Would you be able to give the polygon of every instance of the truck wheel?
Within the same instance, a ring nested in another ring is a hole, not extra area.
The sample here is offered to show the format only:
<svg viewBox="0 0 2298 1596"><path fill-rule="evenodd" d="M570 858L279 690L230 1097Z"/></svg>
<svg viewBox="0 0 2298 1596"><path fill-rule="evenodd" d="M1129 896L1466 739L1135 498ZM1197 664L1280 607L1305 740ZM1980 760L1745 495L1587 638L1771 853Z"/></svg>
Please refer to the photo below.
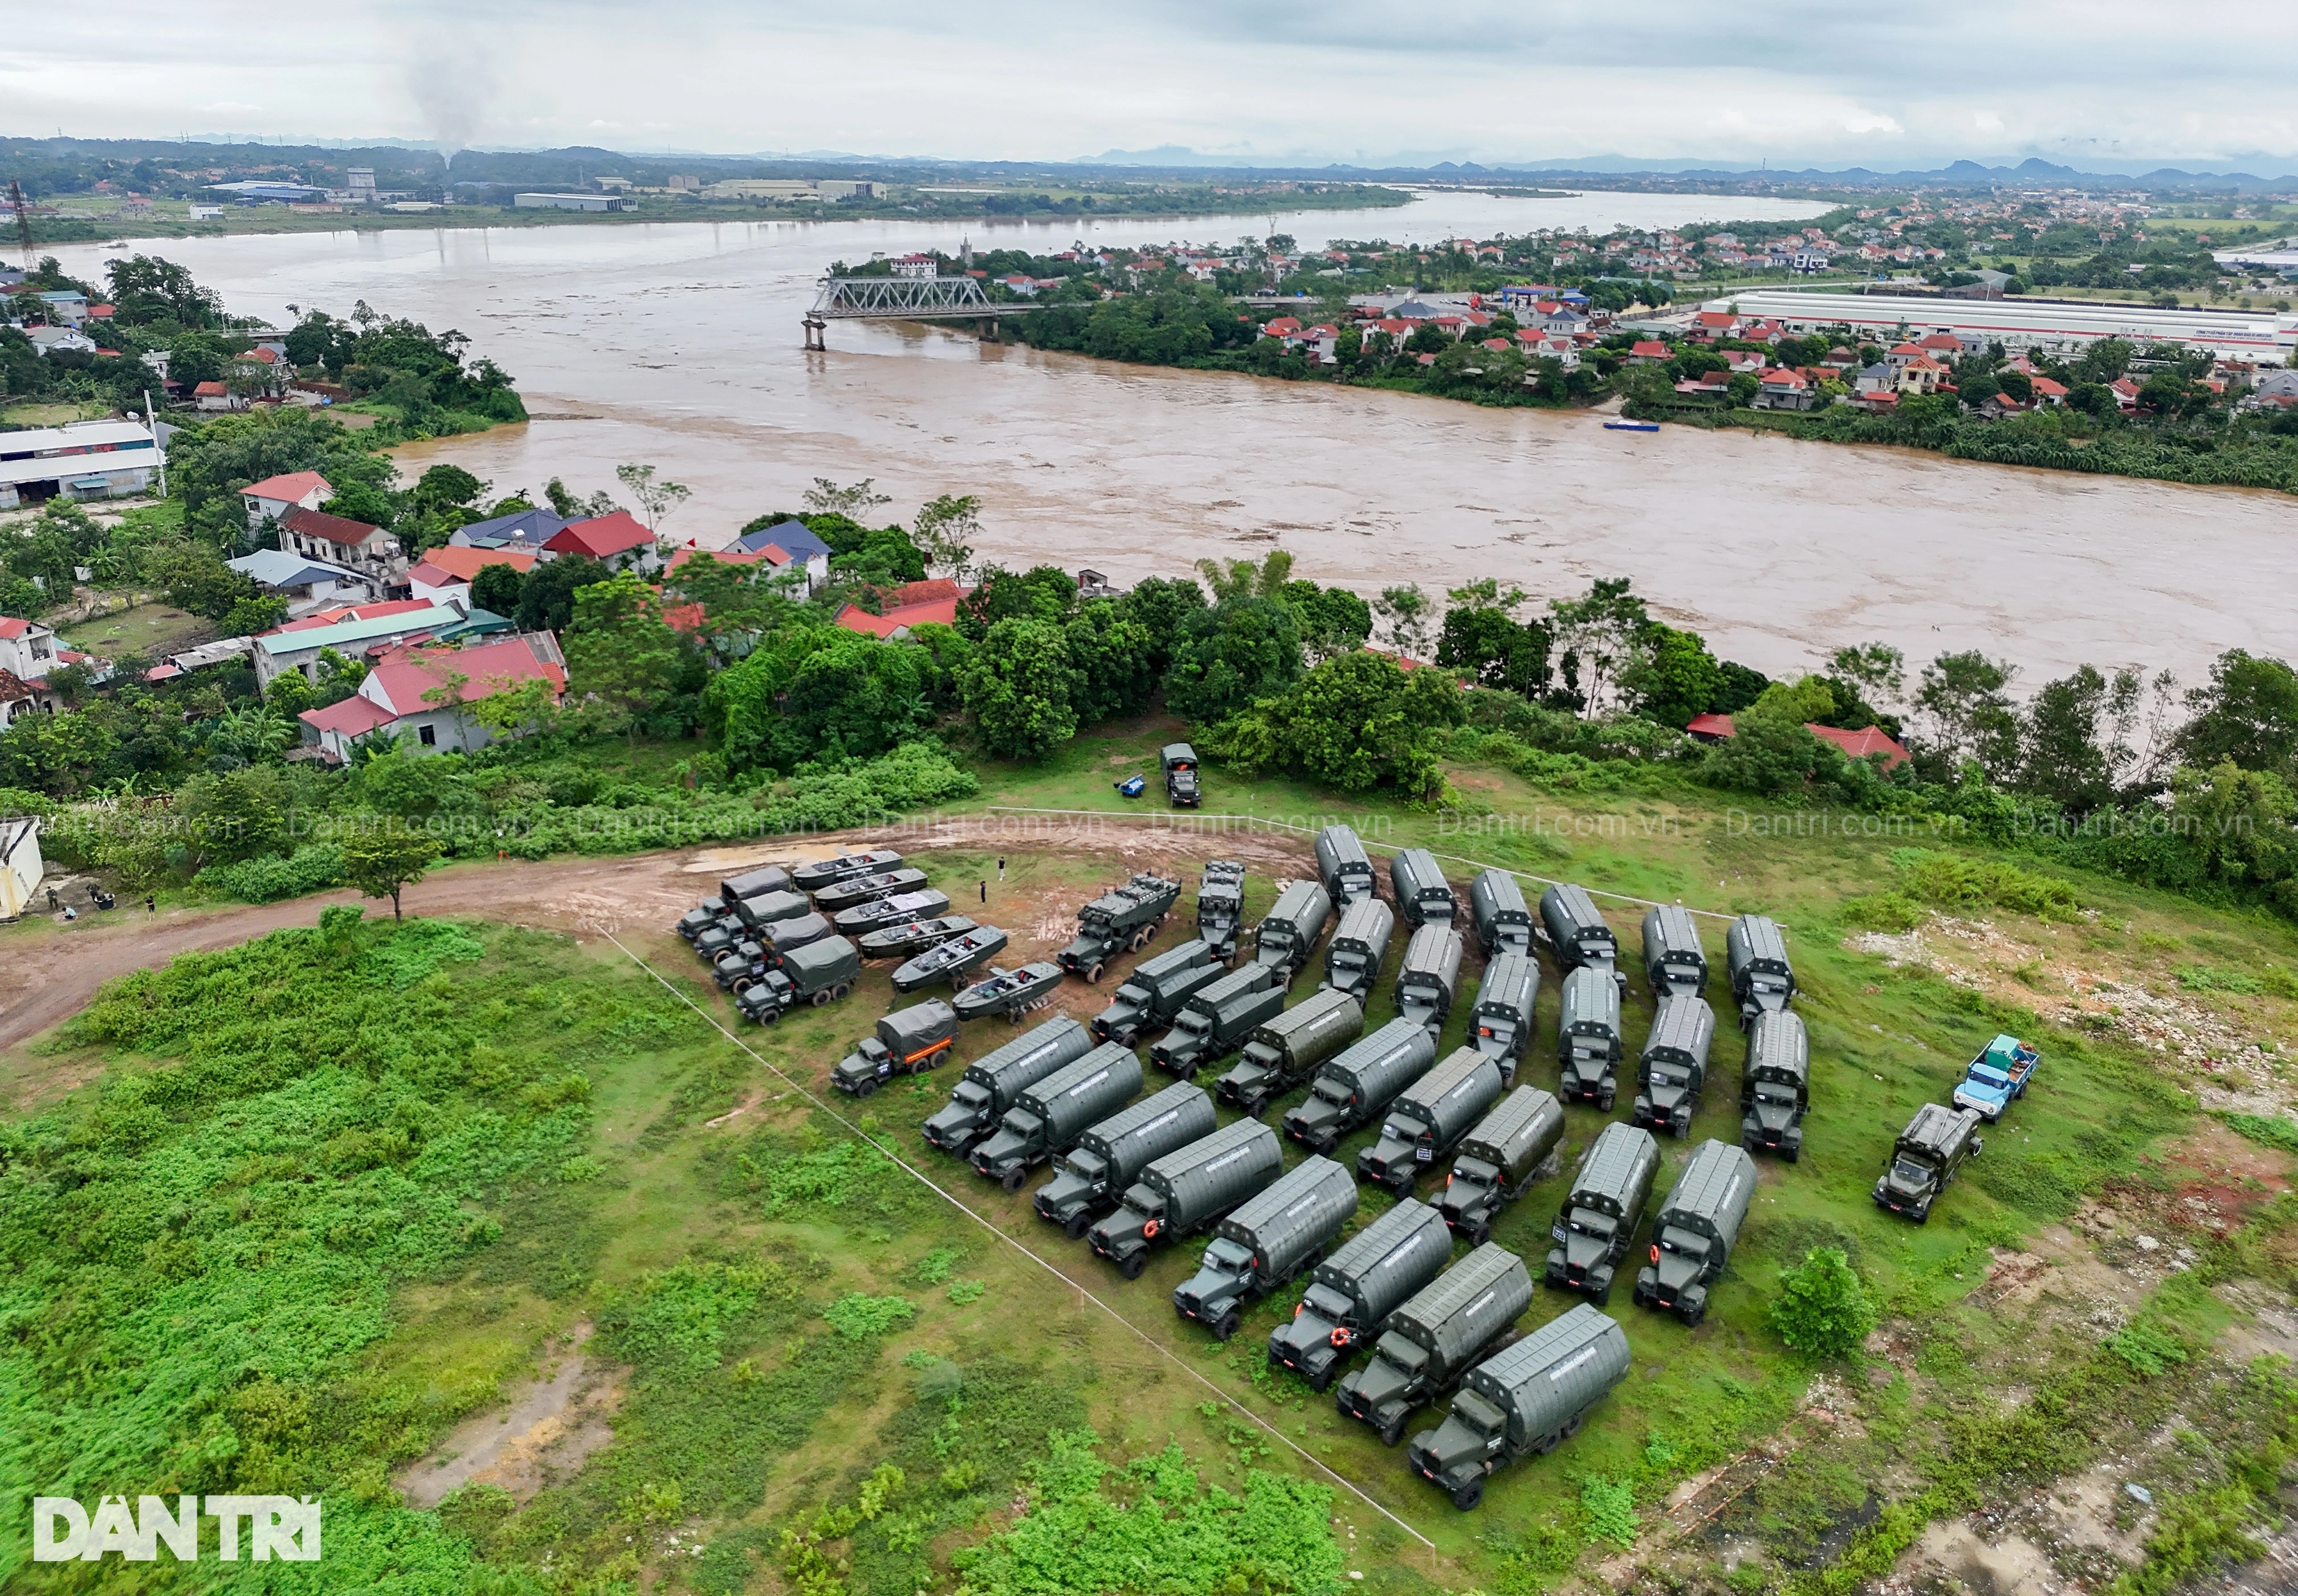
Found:
<svg viewBox="0 0 2298 1596"><path fill-rule="evenodd" d="M1401 1416L1379 1428L1378 1436L1382 1444L1387 1447L1393 1447L1400 1444L1403 1437L1407 1421L1407 1417Z"/></svg>
<svg viewBox="0 0 2298 1596"><path fill-rule="evenodd" d="M769 1008L759 1011L756 1017L756 1023L763 1025L773 1024L780 1016L781 1009Z"/></svg>
<svg viewBox="0 0 2298 1596"><path fill-rule="evenodd" d="M1231 1340L1241 1328L1241 1314L1234 1307L1209 1328L1217 1340L1224 1343Z"/></svg>
<svg viewBox="0 0 2298 1596"><path fill-rule="evenodd" d="M1339 1376L1340 1370L1336 1362L1319 1374L1310 1378L1308 1382L1313 1391L1321 1394L1327 1392Z"/></svg>
<svg viewBox="0 0 2298 1596"><path fill-rule="evenodd" d="M841 1000L848 995L851 990L850 983L840 983L831 989L831 995L832 1000Z"/></svg>
<svg viewBox="0 0 2298 1596"><path fill-rule="evenodd" d="M1582 1427L1583 1415L1576 1415L1561 1427L1559 1433L1559 1439L1568 1439L1577 1435Z"/></svg>
<svg viewBox="0 0 2298 1596"><path fill-rule="evenodd" d="M816 1008L825 1007L831 1000L831 989L825 988L815 991L810 999L811 1005Z"/></svg>
<svg viewBox="0 0 2298 1596"><path fill-rule="evenodd" d="M1632 1302L1633 1305L1641 1307L1645 1305L1649 1299L1641 1277L1632 1291Z"/></svg>
<svg viewBox="0 0 2298 1596"><path fill-rule="evenodd" d="M1535 1449L1538 1453L1544 1456L1552 1453L1560 1444L1565 1436L1561 1429L1547 1435L1535 1444Z"/></svg>
<svg viewBox="0 0 2298 1596"><path fill-rule="evenodd" d="M1782 1148L1782 1156L1787 1162L1793 1164L1799 1162L1800 1148L1798 1146Z"/></svg>
<svg viewBox="0 0 2298 1596"><path fill-rule="evenodd" d="M1473 1246L1480 1246L1489 1243L1492 1229L1489 1221L1480 1220L1468 1228L1467 1238Z"/></svg>
<svg viewBox="0 0 2298 1596"><path fill-rule="evenodd" d="M1930 1210L1930 1204L1927 1202L1913 1213L1913 1217L1917 1224L1927 1224Z"/></svg>
<svg viewBox="0 0 2298 1596"><path fill-rule="evenodd" d="M1127 1280L1137 1279L1145 1269L1147 1259L1145 1252L1131 1254L1119 1265L1121 1273Z"/></svg>
<svg viewBox="0 0 2298 1596"><path fill-rule="evenodd" d="M1095 961L1086 967L1082 973L1085 980L1090 984L1097 984L1104 973L1104 966L1101 961Z"/></svg>
<svg viewBox="0 0 2298 1596"><path fill-rule="evenodd" d="M1612 1112L1616 1100L1616 1093L1609 1091L1600 1093L1598 1102L1600 1110L1607 1113Z"/></svg>
<svg viewBox="0 0 2298 1596"><path fill-rule="evenodd" d="M1414 1180L1409 1170L1403 1174L1388 1181L1389 1189L1397 1200L1401 1201L1410 1197L1414 1189Z"/></svg>
<svg viewBox="0 0 2298 1596"><path fill-rule="evenodd" d="M1456 1509L1464 1511L1472 1510L1479 1505L1484 1490L1484 1480L1480 1477L1451 1492L1451 1499Z"/></svg>
<svg viewBox="0 0 2298 1596"><path fill-rule="evenodd" d="M1091 1215L1085 1212L1079 1212L1064 1222L1063 1231L1068 1239L1075 1240L1082 1238L1093 1222Z"/></svg>
<svg viewBox="0 0 2298 1596"><path fill-rule="evenodd" d="M854 1088L854 1095L858 1098L865 1098L873 1094L879 1088L880 1082L874 1075L864 1079Z"/></svg>
<svg viewBox="0 0 2298 1596"><path fill-rule="evenodd" d="M1330 1157L1337 1146L1338 1136L1328 1134L1319 1140L1316 1146L1315 1150L1318 1156Z"/></svg>
<svg viewBox="0 0 2298 1596"><path fill-rule="evenodd" d="M1017 1165L1008 1171L1001 1179L1002 1189L1008 1194L1018 1193L1027 1178L1028 1171L1026 1165Z"/></svg>
<svg viewBox="0 0 2298 1596"><path fill-rule="evenodd" d="M1591 1302L1600 1307L1608 1305L1611 1294L1611 1281L1608 1280L1600 1289L1590 1294Z"/></svg>
<svg viewBox="0 0 2298 1596"><path fill-rule="evenodd" d="M746 975L738 978L733 982L731 989L733 994L738 997L756 983L752 977Z"/></svg>
<svg viewBox="0 0 2298 1596"><path fill-rule="evenodd" d="M1697 1328L1704 1320L1707 1310L1707 1302L1703 1300L1683 1316L1683 1321L1688 1328Z"/></svg>

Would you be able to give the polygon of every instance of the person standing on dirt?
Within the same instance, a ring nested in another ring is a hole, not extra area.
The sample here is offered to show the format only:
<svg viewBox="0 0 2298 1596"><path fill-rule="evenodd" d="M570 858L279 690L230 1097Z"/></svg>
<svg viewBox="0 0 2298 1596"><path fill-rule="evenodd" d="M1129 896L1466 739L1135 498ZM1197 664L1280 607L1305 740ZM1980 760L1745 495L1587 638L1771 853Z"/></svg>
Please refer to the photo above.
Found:
<svg viewBox="0 0 2298 1596"><path fill-rule="evenodd" d="M147 916L156 914L155 894L147 893L146 903Z"/></svg>
<svg viewBox="0 0 2298 1596"><path fill-rule="evenodd" d="M987 882L986 878L980 883L980 901L986 907L987 898Z"/></svg>
<svg viewBox="0 0 2298 1596"><path fill-rule="evenodd" d="M1006 861L1004 856L1000 856L997 860L997 878L1002 884L1005 879Z"/></svg>
<svg viewBox="0 0 2298 1596"><path fill-rule="evenodd" d="M47 887L46 893L50 912L55 912L60 908L60 901L57 891L54 887Z"/></svg>

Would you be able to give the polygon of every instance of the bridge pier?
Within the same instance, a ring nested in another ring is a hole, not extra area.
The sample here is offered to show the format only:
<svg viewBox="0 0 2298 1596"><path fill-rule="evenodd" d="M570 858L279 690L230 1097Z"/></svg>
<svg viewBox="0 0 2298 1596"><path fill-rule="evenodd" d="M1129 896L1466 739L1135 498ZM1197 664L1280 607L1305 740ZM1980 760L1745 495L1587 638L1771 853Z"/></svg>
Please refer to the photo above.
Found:
<svg viewBox="0 0 2298 1596"><path fill-rule="evenodd" d="M804 334L803 349L808 351L826 351L826 321L812 313L801 319Z"/></svg>

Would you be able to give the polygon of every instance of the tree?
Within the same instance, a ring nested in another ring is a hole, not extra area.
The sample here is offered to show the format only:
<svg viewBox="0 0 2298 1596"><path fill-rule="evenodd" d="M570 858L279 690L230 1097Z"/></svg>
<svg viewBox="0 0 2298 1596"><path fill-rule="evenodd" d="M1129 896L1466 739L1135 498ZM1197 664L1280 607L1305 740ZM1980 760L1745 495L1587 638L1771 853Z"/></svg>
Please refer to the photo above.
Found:
<svg viewBox="0 0 2298 1596"><path fill-rule="evenodd" d="M2174 738L2175 752L2188 763L2206 767L2227 761L2247 770L2276 772L2287 779L2298 771L2298 674L2286 662L2234 648L2212 662L2209 685L2188 690L2184 698L2194 717Z"/></svg>
<svg viewBox="0 0 2298 1596"><path fill-rule="evenodd" d="M1289 552L1277 548L1258 561L1248 558L1233 558L1225 562L1201 558L1195 566L1213 593L1216 604L1250 597L1276 597L1282 594L1289 580L1294 559Z"/></svg>
<svg viewBox="0 0 2298 1596"><path fill-rule="evenodd" d="M657 478L657 468L651 465L626 464L616 466L616 478L639 504L649 531L658 531L659 522L690 496L691 489L684 485Z"/></svg>
<svg viewBox="0 0 2298 1596"><path fill-rule="evenodd" d="M1371 606L1385 625L1391 646L1402 657L1425 661L1430 650L1434 608L1432 601L1416 582L1386 587Z"/></svg>
<svg viewBox="0 0 2298 1596"><path fill-rule="evenodd" d="M1545 621L1518 622L1508 613L1524 600L1522 590L1510 587L1503 591L1495 579L1490 578L1447 592L1451 604L1445 613L1434 656L1437 664L1473 672L1480 686L1513 691L1529 699L1536 699L1547 692L1550 673L1550 633Z"/></svg>
<svg viewBox="0 0 2298 1596"><path fill-rule="evenodd" d="M396 518L397 511L390 494L373 482L354 481L341 486L322 508L327 513L373 526L390 528Z"/></svg>
<svg viewBox="0 0 2298 1596"><path fill-rule="evenodd" d="M583 588L607 580L613 574L605 565L584 555L566 555L548 563L536 564L522 580L516 617L521 631L564 631L573 620L574 594Z"/></svg>
<svg viewBox="0 0 2298 1596"><path fill-rule="evenodd" d="M1831 673L1856 687L1862 697L1889 710L1896 704L1905 688L1905 656L1899 649L1881 642L1839 646L1830 656Z"/></svg>
<svg viewBox="0 0 2298 1596"><path fill-rule="evenodd" d="M488 484L460 466L442 463L428 467L412 490L412 498L419 506L428 510L468 506L486 491Z"/></svg>
<svg viewBox="0 0 2298 1596"><path fill-rule="evenodd" d="M1203 591L1192 579L1152 577L1140 582L1119 602L1144 626L1148 638L1148 664L1153 677L1161 679L1168 668L1173 648L1187 616L1208 607Z"/></svg>
<svg viewBox="0 0 2298 1596"><path fill-rule="evenodd" d="M964 668L960 685L965 708L973 720L986 750L998 758L1037 760L1074 735L1078 724L1073 704L1079 683L1062 627L1052 621L1018 617L1001 620L991 626Z"/></svg>
<svg viewBox="0 0 2298 1596"><path fill-rule="evenodd" d="M2035 695L2021 717L2021 752L2016 783L2021 789L2050 800L2072 815L2083 816L2114 802L2122 779L2135 769L2140 756L2131 741L2143 690L2140 673L2126 667L2109 679L2087 664L2067 678L2046 684Z"/></svg>
<svg viewBox="0 0 2298 1596"><path fill-rule="evenodd" d="M1633 697L1635 714L1662 725L1682 728L1694 717L1708 712L1724 687L1723 670L1699 634L1654 622L1623 687Z"/></svg>
<svg viewBox="0 0 2298 1596"><path fill-rule="evenodd" d="M1267 597L1231 599L1209 609L1190 612L1184 617L1163 682L1168 703L1176 713L1205 726L1212 725L1261 698L1280 693L1299 677L1303 664L1298 618L1291 605Z"/></svg>
<svg viewBox="0 0 2298 1596"><path fill-rule="evenodd" d="M1551 601L1555 640L1576 661L1580 679L1577 687L1591 717L1604 713L1623 677L1634 670L1652 623L1642 600L1633 594L1630 578L1596 580L1588 595L1581 599Z"/></svg>
<svg viewBox="0 0 2298 1596"><path fill-rule="evenodd" d="M525 578L516 567L507 563L495 563L480 566L471 582L471 604L475 608L507 617L515 616L520 605Z"/></svg>
<svg viewBox="0 0 2298 1596"><path fill-rule="evenodd" d="M848 487L840 487L828 478L816 478L802 498L807 511L846 514L857 520L870 510L891 502L890 497L874 490L874 478L866 478Z"/></svg>
<svg viewBox="0 0 2298 1596"><path fill-rule="evenodd" d="M1989 660L1976 650L1940 655L1922 672L1914 706L1925 717L1930 750L1945 761L1949 780L1965 761L1976 761L1990 781L2005 780L2015 767L2018 754L2018 720L2005 690L2015 673L2015 667Z"/></svg>
<svg viewBox="0 0 2298 1596"><path fill-rule="evenodd" d="M927 564L954 574L964 568L971 559L973 540L980 536L980 502L977 497L942 494L921 507L913 522L913 540L922 551Z"/></svg>
<svg viewBox="0 0 2298 1596"><path fill-rule="evenodd" d="M658 596L635 574L624 573L574 590L573 614L565 642L571 690L605 709L609 725L624 732L633 747L645 715L666 696L681 661L678 636L662 618Z"/></svg>
<svg viewBox="0 0 2298 1596"><path fill-rule="evenodd" d="M188 329L215 326L222 321L223 305L219 293L200 286L187 269L160 258L137 254L127 259L112 259L106 267L115 325L140 327L158 324L172 324Z"/></svg>
<svg viewBox="0 0 2298 1596"><path fill-rule="evenodd" d="M1451 677L1432 669L1408 671L1387 655L1360 651L1334 656L1315 667L1280 698L1262 702L1220 728L1215 734L1217 747L1246 771L1275 767L1298 771L1345 793L1389 787L1417 802L1434 799L1443 788L1442 771L1429 745L1436 730L1461 723L1467 715L1459 687Z"/></svg>
<svg viewBox="0 0 2298 1596"><path fill-rule="evenodd" d="M1065 621L1077 606L1077 580L1056 566L1040 565L1019 574L993 564L984 570L978 586L959 604L956 620L957 629L971 641L980 642L996 623L1005 619L1033 618L1057 622Z"/></svg>
<svg viewBox="0 0 2298 1596"><path fill-rule="evenodd" d="M1781 1271L1779 1294L1771 1303L1768 1314L1773 1329L1790 1349L1819 1361L1847 1358L1856 1353L1875 1322L1876 1313L1842 1249L1813 1248L1800 1265Z"/></svg>
<svg viewBox="0 0 2298 1596"><path fill-rule="evenodd" d="M401 918L401 893L406 886L421 882L426 870L440 856L439 845L428 835L394 827L367 827L343 843L345 880L368 898L390 897L396 920Z"/></svg>
<svg viewBox="0 0 2298 1596"><path fill-rule="evenodd" d="M1096 599L1083 605L1064 628L1069 654L1079 675L1072 705L1079 723L1087 725L1141 713L1156 683L1150 636L1145 626L1121 605L1111 599Z"/></svg>

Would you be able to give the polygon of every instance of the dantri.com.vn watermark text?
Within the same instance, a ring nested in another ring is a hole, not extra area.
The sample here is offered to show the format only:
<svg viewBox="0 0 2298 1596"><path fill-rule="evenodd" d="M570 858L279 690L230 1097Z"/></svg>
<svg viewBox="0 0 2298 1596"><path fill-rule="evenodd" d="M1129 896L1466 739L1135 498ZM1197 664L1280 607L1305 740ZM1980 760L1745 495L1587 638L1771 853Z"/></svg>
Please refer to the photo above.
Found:
<svg viewBox="0 0 2298 1596"><path fill-rule="evenodd" d="M145 1493L131 1510L125 1496L104 1496L92 1508L70 1497L36 1496L31 1503L34 1562L95 1561L115 1555L128 1562L155 1561L163 1545L176 1561L194 1562L207 1555L222 1561L249 1560L315 1562L321 1558L321 1504L318 1498L245 1494L178 1495L172 1499ZM203 1534L211 1520L213 1536Z"/></svg>

